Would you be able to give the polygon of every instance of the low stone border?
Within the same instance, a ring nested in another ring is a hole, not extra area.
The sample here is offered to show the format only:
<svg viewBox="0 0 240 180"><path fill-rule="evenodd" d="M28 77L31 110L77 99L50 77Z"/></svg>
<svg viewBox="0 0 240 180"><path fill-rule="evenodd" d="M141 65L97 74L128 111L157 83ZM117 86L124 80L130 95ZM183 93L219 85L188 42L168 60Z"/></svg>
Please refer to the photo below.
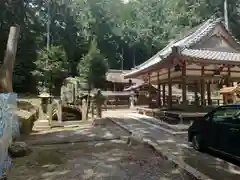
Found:
<svg viewBox="0 0 240 180"><path fill-rule="evenodd" d="M133 144L136 144L136 142L152 149L156 150L158 153L162 158L170 161L188 173L192 176L199 180L213 180L207 176L196 169L187 164L187 163L176 160L176 158L174 158L174 156L162 151L160 145L159 145L151 140L152 139L147 139L143 137L139 134L136 134L123 125L123 124L113 120L112 118L106 118L109 120L120 127L127 131L132 135L128 137L128 142L133 142ZM126 140L126 137L125 138Z"/></svg>

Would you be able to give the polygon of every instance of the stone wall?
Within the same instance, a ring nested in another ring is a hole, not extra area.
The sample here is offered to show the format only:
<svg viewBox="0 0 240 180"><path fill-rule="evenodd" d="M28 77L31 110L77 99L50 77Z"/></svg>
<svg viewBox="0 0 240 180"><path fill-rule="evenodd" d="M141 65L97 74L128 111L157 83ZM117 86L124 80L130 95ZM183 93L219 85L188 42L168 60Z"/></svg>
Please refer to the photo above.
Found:
<svg viewBox="0 0 240 180"><path fill-rule="evenodd" d="M0 179L4 174L6 170L7 170L11 163L11 160L8 155L8 148L12 142L13 138L19 135L19 124L18 119L16 114L15 114L17 106L17 94L13 93L0 93Z"/></svg>

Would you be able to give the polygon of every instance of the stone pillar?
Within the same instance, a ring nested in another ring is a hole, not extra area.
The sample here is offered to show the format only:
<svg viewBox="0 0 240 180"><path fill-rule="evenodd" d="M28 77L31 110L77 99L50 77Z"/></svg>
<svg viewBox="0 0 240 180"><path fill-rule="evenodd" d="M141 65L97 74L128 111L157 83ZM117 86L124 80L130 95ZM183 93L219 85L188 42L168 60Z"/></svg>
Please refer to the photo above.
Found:
<svg viewBox="0 0 240 180"><path fill-rule="evenodd" d="M88 105L86 99L82 99L82 104L81 108L82 114L82 118L83 122L85 120L87 120L87 115L88 117L87 111L87 107ZM101 109L102 108L98 109L100 107L97 107L97 112L99 117L101 117Z"/></svg>
<svg viewBox="0 0 240 180"><path fill-rule="evenodd" d="M58 123L61 124L62 124L62 101L60 100L56 102L57 104L57 111Z"/></svg>

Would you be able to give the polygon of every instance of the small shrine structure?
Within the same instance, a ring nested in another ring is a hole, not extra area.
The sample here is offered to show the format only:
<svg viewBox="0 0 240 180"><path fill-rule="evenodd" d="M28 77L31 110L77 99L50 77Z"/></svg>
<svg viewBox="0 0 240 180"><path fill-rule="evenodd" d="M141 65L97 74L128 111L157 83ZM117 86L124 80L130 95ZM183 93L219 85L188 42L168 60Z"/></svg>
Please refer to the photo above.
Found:
<svg viewBox="0 0 240 180"><path fill-rule="evenodd" d="M125 74L131 71L127 70L120 70L110 69L106 74L106 79L105 86L103 90L108 91L123 91L124 89L125 88L142 82L142 80L133 78L130 79L124 78L124 74Z"/></svg>
<svg viewBox="0 0 240 180"><path fill-rule="evenodd" d="M200 106L212 105L212 91L219 89L224 85L228 86L232 86L232 83L240 81L240 43L225 26L225 24L221 18L212 17L194 28L184 36L176 40L172 41L164 48L153 56L148 60L125 74L125 78L138 78L150 83L158 86L158 106L165 106L172 107L172 85L180 85L182 92L182 104L188 104L187 88L190 88L194 90L196 104L199 98L200 98ZM165 101L166 97L165 90L167 84L169 97L166 104ZM200 91L200 97L197 96ZM159 100L163 98L163 102Z"/></svg>
<svg viewBox="0 0 240 180"><path fill-rule="evenodd" d="M152 85L147 84L149 83L140 82L142 83L135 84L124 89L124 91L130 92L134 92L135 100L135 105L141 105L152 104L152 106L155 106L156 103L153 101L156 100L157 94L157 88Z"/></svg>
<svg viewBox="0 0 240 180"><path fill-rule="evenodd" d="M236 103L240 101L240 88L239 86L235 86L229 87L224 86L221 90L220 88L220 93L223 97L223 100L225 104L229 104Z"/></svg>

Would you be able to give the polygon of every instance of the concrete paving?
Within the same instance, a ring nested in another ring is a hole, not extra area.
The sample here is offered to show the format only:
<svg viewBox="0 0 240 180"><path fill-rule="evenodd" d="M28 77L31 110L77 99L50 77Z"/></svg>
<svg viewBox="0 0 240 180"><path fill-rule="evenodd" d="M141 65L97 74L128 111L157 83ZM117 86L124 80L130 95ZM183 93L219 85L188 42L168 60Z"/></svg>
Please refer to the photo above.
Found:
<svg viewBox="0 0 240 180"><path fill-rule="evenodd" d="M188 167L193 173L197 174L196 172L200 173L200 174L204 180L207 178L217 180L238 180L240 177L240 167L219 158L206 153L201 153L196 151L190 147L187 141L187 134L177 135L172 135L156 127L156 125L151 125L149 122L145 123L146 119L142 119L139 117L140 121L131 116L132 110L127 110L125 111L108 111L104 113L104 117L108 117L116 123L128 130L132 133L137 135L157 146L158 150L162 152L166 156L171 159Z"/></svg>

